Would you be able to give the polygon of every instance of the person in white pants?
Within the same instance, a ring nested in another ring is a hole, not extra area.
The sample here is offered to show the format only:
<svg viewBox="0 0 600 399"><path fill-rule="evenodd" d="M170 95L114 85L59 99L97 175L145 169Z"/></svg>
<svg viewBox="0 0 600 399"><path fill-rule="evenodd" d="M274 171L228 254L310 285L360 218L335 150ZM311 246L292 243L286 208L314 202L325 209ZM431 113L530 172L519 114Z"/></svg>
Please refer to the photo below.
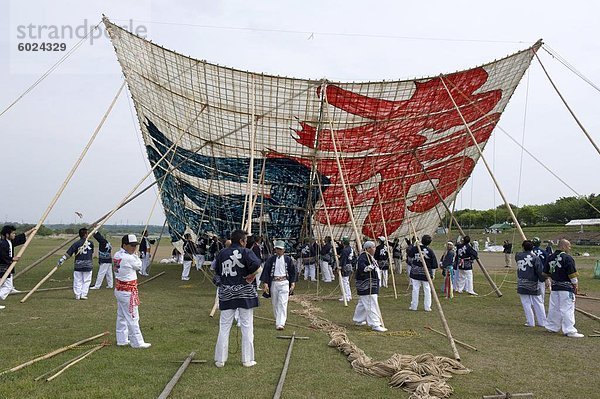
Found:
<svg viewBox="0 0 600 399"><path fill-rule="evenodd" d="M322 274L323 282L331 282L335 280L335 276L333 272L332 262L334 255L332 241L331 237L327 236L325 239L325 243L319 248L319 252L320 264Z"/></svg>
<svg viewBox="0 0 600 399"><path fill-rule="evenodd" d="M14 248L25 243L28 232L17 235L15 226L11 225L4 225L0 233L0 279L6 272L12 263L19 259L14 257ZM15 291L13 284L14 267L10 274L5 281L0 287L0 299L4 301L9 294ZM4 309L5 305L0 305L0 309Z"/></svg>
<svg viewBox="0 0 600 399"><path fill-rule="evenodd" d="M184 236L185 242L184 240L183 249L184 254L183 263L183 268L181 278L181 280L186 281L190 279L189 274L193 263L198 252L195 244L192 240L191 234L187 233Z"/></svg>
<svg viewBox="0 0 600 399"><path fill-rule="evenodd" d="M266 261L264 265L260 280L263 282L264 297L270 297L272 302L276 328L278 330L284 330L287 317L287 306L290 293L293 293L296 280L296 270L292 258L285 254L285 243L282 241L275 241L275 255L270 256Z"/></svg>
<svg viewBox="0 0 600 399"><path fill-rule="evenodd" d="M411 304L409 309L415 311L418 309L419 297L419 292L422 286L424 297L424 310L428 312L431 311L431 288L428 281L425 268L427 268L431 276L433 275L432 271L438 267L438 262L434 251L428 247L432 241L431 235L422 235L421 244L417 243L407 249L407 258L410 258L411 267L410 272L410 277L412 281L412 297ZM421 257L422 252L425 264L423 264ZM418 251L420 247L421 252Z"/></svg>
<svg viewBox="0 0 600 399"><path fill-rule="evenodd" d="M139 275L149 276L151 259L151 242L148 238L148 231L144 230L142 234L141 242L139 248L140 258L142 261L142 268Z"/></svg>
<svg viewBox="0 0 600 399"><path fill-rule="evenodd" d="M353 266L356 261L356 257L353 249L350 245L349 237L343 236L342 241L344 247L341 252L338 268L339 268L342 276L340 283L343 289L342 292L345 296L346 301L350 301L352 298L349 281L351 275L353 270ZM340 301L344 301L343 297L338 300Z"/></svg>
<svg viewBox="0 0 600 399"><path fill-rule="evenodd" d="M578 272L575 266L575 262L572 256L568 254L571 248L570 242L565 239L560 239L558 245L558 249L548 257L548 260L544 267L544 274L552 279L552 291L550 295L549 307L546 325L547 331L556 332L560 330L568 337L575 338L581 338L585 336L578 332L575 326L575 296L578 290Z"/></svg>
<svg viewBox="0 0 600 399"><path fill-rule="evenodd" d="M125 346L129 345L134 348L144 349L151 347L150 343L145 342L139 324L139 313L138 309L139 301L137 285L137 271L141 271L142 261L135 253L138 245L137 237L133 234L129 234L122 237L121 244L121 249L113 256L113 265L115 273L116 283L114 294L117 302L116 336L117 346Z"/></svg>
<svg viewBox="0 0 600 399"><path fill-rule="evenodd" d="M539 326L546 327L546 318L543 300L541 300L539 293L539 280L543 278L543 265L541 260L533 251L534 244L529 240L525 240L522 244L523 252L519 252L515 254L517 270L517 293L519 294L526 318L526 326L531 327L535 326L534 313Z"/></svg>
<svg viewBox="0 0 600 399"><path fill-rule="evenodd" d="M224 367L228 357L229 335L236 309L239 309L239 321L242 335L241 354L243 367L251 367L257 364L254 356L253 333L253 308L258 306L258 297L254 282L256 277L255 273L260 269L261 261L250 249L246 248L248 233L242 230L234 230L231 235L231 246L220 251L216 256L214 281L218 288L219 305L220 313L219 333L215 349L215 366L219 368Z"/></svg>
<svg viewBox="0 0 600 399"><path fill-rule="evenodd" d="M74 263L73 282L73 291L75 295L75 299L87 300L87 297L92 278L92 272L93 268L92 257L94 249L94 246L92 242L87 240L88 231L86 228L82 228L78 231L80 239L73 243L63 256L59 260L57 266L60 267L70 256L75 255Z"/></svg>
<svg viewBox="0 0 600 399"><path fill-rule="evenodd" d="M384 332L388 329L384 327L378 303L378 294L380 286L377 261L373 256L376 250L374 241L366 241L363 245L364 252L360 254L357 260L356 283L356 287L359 300L355 309L353 319L354 325L367 325L377 332Z"/></svg>
<svg viewBox="0 0 600 399"><path fill-rule="evenodd" d="M471 295L477 296L478 294L474 291L473 284L473 273L472 268L473 262L478 258L478 254L471 245L469 236L464 236L461 243L457 243L456 250L455 267L458 271L458 275L456 287L456 291L460 293L464 291Z"/></svg>
<svg viewBox="0 0 600 399"><path fill-rule="evenodd" d="M99 263L99 268L95 284L93 287L89 288L93 290L100 289L104 278L106 279L107 288L112 289L113 287L112 261L112 257L111 253L112 249L110 242L103 237L99 231L94 234L94 238L98 241L99 245L98 253Z"/></svg>

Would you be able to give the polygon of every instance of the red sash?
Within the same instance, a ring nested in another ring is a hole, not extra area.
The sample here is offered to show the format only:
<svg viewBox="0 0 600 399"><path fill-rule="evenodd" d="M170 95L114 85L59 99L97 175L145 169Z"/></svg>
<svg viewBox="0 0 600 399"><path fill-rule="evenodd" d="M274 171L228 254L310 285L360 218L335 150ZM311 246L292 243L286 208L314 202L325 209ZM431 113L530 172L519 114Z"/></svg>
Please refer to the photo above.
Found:
<svg viewBox="0 0 600 399"><path fill-rule="evenodd" d="M129 304L129 313L134 317L134 307L140 304L137 285L137 280L134 280L126 282L116 279L116 285L115 289L118 291L126 291L131 293Z"/></svg>

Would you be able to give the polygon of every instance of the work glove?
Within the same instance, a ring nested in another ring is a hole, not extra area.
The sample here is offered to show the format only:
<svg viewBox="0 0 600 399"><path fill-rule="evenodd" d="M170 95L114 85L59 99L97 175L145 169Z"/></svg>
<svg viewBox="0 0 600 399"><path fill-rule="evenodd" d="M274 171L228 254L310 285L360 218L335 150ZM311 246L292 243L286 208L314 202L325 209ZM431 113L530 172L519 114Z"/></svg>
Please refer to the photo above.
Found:
<svg viewBox="0 0 600 399"><path fill-rule="evenodd" d="M65 261L67 258L66 254L65 256L64 254L58 261L57 266L61 266Z"/></svg>

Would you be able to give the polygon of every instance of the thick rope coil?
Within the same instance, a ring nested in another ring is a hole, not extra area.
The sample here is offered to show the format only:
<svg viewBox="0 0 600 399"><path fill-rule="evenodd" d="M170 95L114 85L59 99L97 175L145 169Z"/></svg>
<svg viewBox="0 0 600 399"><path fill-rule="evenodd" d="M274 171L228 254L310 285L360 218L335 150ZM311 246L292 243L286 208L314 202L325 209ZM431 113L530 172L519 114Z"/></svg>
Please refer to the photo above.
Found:
<svg viewBox="0 0 600 399"><path fill-rule="evenodd" d="M434 399L447 398L453 393L453 389L446 381L451 378L453 374L466 374L471 371L456 360L427 353L414 356L410 355L394 354L388 359L384 361L373 360L362 350L348 338L346 329L322 317L317 313L323 313L322 309L313 306L311 302L305 297L296 296L289 299L303 306L301 310L293 310L292 313L300 315L310 320L311 326L328 334L330 338L328 345L336 348L341 352L345 354L353 369L361 374L379 378L389 378L389 383L391 387L399 388L411 393L410 399Z"/></svg>

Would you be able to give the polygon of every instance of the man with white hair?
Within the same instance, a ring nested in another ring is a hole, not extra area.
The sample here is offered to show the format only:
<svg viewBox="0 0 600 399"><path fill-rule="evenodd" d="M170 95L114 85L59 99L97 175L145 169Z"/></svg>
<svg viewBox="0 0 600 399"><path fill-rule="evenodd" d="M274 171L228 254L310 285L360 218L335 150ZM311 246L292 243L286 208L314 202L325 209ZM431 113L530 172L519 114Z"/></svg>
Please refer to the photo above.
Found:
<svg viewBox="0 0 600 399"><path fill-rule="evenodd" d="M289 296L294 290L296 279L296 269L293 261L291 257L285 254L285 242L277 240L274 245L275 253L266 260L260 279L263 284L263 296L271 298L275 320L276 330L283 330L287 317L287 307Z"/></svg>
<svg viewBox="0 0 600 399"><path fill-rule="evenodd" d="M561 330L567 337L576 338L581 338L585 336L579 333L575 327L575 296L578 291L578 274L573 257L568 254L571 248L570 242L565 239L561 239L558 244L558 248L554 253L550 255L544 268L544 274L552 279L552 291L550 295L550 299L548 313L546 320L546 329L551 332L557 332Z"/></svg>
<svg viewBox="0 0 600 399"><path fill-rule="evenodd" d="M365 252L361 253L357 260L356 283L356 287L359 298L353 318L355 325L369 325L374 331L381 332L387 331L383 324L378 303L379 282L378 271L378 264L374 257L376 245L373 241L366 241L363 245Z"/></svg>

